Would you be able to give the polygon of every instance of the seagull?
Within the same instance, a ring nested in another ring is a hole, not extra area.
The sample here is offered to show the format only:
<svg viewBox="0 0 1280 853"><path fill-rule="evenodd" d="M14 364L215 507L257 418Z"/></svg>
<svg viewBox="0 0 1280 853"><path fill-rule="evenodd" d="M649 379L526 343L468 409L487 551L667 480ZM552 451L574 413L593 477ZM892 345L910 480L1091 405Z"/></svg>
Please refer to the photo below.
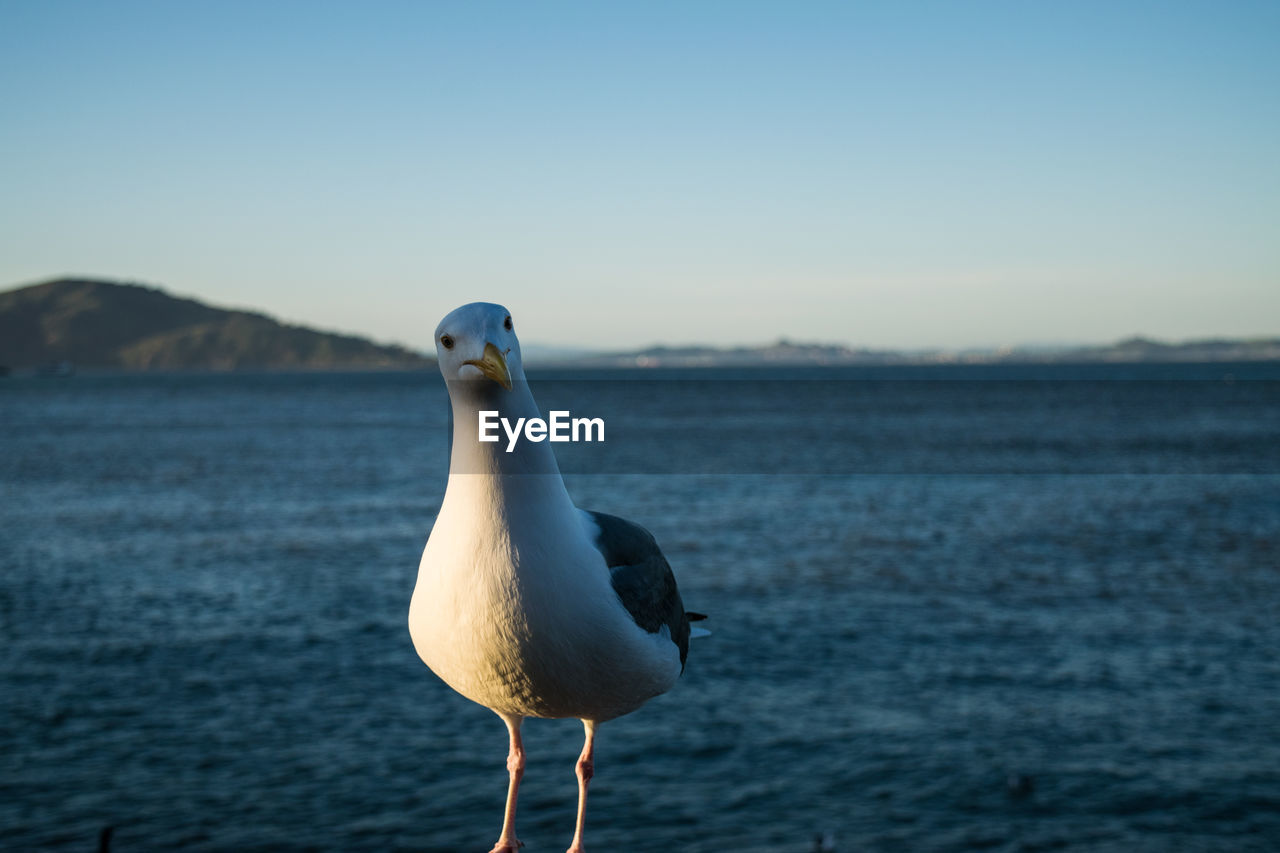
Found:
<svg viewBox="0 0 1280 853"><path fill-rule="evenodd" d="M516 801L526 761L520 729L524 718L578 718L584 725L584 746L575 766L579 793L575 830L569 853L582 853L587 788L594 772L594 735L599 724L628 713L671 688L683 671L690 637L708 633L689 624L706 617L685 611L671 568L649 531L617 516L577 509L567 492L549 442L480 442L478 426L481 412L497 412L510 422L541 416L527 383L510 312L500 305L477 302L449 312L434 332L439 367L448 387L454 419L450 469L445 495L422 557L409 611L409 629L416 651L429 668L459 694L495 712L507 727L509 784L501 836L490 853L512 853L522 846L515 833Z"/></svg>

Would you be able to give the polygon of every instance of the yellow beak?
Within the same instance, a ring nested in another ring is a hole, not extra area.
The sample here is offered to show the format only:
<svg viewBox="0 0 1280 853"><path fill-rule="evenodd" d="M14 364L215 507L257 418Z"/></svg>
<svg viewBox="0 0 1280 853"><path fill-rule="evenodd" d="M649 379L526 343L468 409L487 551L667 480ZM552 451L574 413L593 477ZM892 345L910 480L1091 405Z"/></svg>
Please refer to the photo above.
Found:
<svg viewBox="0 0 1280 853"><path fill-rule="evenodd" d="M496 382L509 391L513 388L511 377L504 354L492 343L487 343L481 359L463 361L463 364L473 365L479 368L485 377Z"/></svg>

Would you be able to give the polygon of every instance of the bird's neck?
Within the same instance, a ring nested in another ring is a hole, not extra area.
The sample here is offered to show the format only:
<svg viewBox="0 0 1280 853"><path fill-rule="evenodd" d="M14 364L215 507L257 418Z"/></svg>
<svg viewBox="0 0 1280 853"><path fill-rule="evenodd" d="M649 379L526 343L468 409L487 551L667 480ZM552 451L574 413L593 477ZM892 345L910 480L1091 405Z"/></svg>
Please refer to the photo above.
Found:
<svg viewBox="0 0 1280 853"><path fill-rule="evenodd" d="M456 381L448 383L453 415L453 427L450 474L545 475L559 478L560 472L553 452L547 441L530 441L521 433L513 443L508 434L508 427L513 430L541 414L525 380L518 378L510 392L491 382ZM491 425L487 435L497 440L480 441L480 418L483 411Z"/></svg>
<svg viewBox="0 0 1280 853"><path fill-rule="evenodd" d="M532 442L521 434L513 445L504 426L489 430L490 435L497 435L498 441L479 441L480 412L498 413L488 416L490 423L503 418L513 430L522 419L539 418L541 414L525 380L520 377L510 392L490 382L452 382L449 387L453 418L449 492L455 496L468 495L468 501L480 501L495 508L515 502L527 509L558 514L573 511L573 505L565 489L554 453L548 441Z"/></svg>

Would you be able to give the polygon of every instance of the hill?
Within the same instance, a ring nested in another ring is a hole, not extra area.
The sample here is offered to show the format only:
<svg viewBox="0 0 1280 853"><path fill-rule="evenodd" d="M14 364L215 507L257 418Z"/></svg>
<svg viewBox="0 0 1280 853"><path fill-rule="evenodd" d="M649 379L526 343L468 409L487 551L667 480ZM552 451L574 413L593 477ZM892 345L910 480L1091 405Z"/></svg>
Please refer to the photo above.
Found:
<svg viewBox="0 0 1280 853"><path fill-rule="evenodd" d="M11 368L29 368L64 362L80 367L230 370L244 368L419 368L432 362L423 355L399 346L381 346L367 339L283 324L265 314L219 308L191 299L175 297L158 288L85 279L62 279L0 292L0 365Z"/></svg>

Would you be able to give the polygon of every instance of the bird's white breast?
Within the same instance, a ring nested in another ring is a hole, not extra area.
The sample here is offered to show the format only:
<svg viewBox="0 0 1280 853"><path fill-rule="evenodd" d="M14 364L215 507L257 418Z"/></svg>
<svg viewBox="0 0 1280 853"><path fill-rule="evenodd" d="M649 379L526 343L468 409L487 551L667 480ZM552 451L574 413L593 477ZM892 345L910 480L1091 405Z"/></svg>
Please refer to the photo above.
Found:
<svg viewBox="0 0 1280 853"><path fill-rule="evenodd" d="M417 651L426 664L451 687L471 700L504 714L606 720L635 709L646 700L670 688L680 673L679 653L672 641L639 629L613 592L604 560L589 539L556 476L555 491L539 496L537 477L494 489L495 478L480 476L453 477L422 558L410 609L409 628Z"/></svg>

